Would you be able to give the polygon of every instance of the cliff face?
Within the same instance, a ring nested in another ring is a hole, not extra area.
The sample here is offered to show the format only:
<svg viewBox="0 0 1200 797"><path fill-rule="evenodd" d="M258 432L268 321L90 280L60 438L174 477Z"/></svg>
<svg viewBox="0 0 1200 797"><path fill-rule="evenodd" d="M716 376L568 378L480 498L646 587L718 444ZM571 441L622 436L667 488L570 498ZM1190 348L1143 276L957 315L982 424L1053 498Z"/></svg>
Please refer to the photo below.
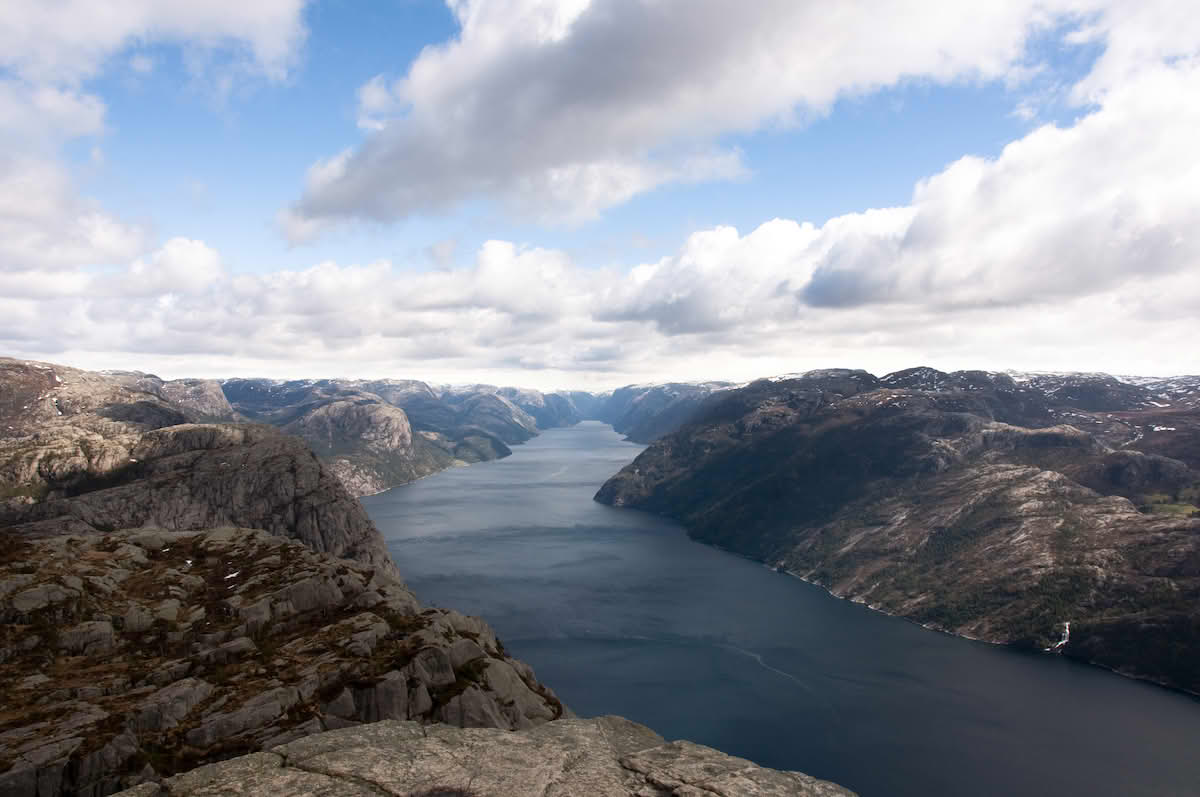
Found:
<svg viewBox="0 0 1200 797"><path fill-rule="evenodd" d="M617 717L601 717L587 720L562 720L515 734L489 730L424 727L412 722L383 722L360 728L330 732L275 747L271 751L205 767L156 785L145 785L125 793L125 797L187 797L218 793L379 795L505 795L509 797L565 797L572 794L593 797L673 796L750 797L774 795L801 797L852 797L851 791L800 773L766 769L706 747L686 742L668 743L647 728Z"/></svg>
<svg viewBox="0 0 1200 797"><path fill-rule="evenodd" d="M0 680L7 686L0 716L0 793L7 795L102 794L240 753L258 750L325 730L385 719L409 719L470 727L527 728L562 715L565 709L525 664L509 658L484 622L446 610L424 609L390 569L315 552L302 543L257 530L229 528L190 532L143 528L99 534L29 539L8 529L0 571Z"/></svg>
<svg viewBox="0 0 1200 797"><path fill-rule="evenodd" d="M284 431L304 439L326 463L330 471L356 496L376 493L397 485L407 483L450 466L455 461L452 454L423 436L414 433L403 410L367 397L333 400L316 406L282 427Z"/></svg>
<svg viewBox="0 0 1200 797"><path fill-rule="evenodd" d="M526 665L510 658L485 622L446 610L423 609L404 585L367 513L301 439L260 424L175 425L157 430L84 412L72 420L114 435L102 438L110 459L90 458L86 467L46 473L36 494L10 498L0 508L0 679L6 694L0 713L0 793L18 795L101 794L210 761L332 728L391 718L510 729L530 727L568 713ZM90 431L54 417L39 434L8 440L45 464L43 440L86 447ZM388 447L412 433L405 424L367 417L362 434Z"/></svg>
<svg viewBox="0 0 1200 797"><path fill-rule="evenodd" d="M412 380L300 380L285 382L261 379L231 379L221 385L236 412L254 420L275 425L308 441L352 494L360 496L403 484L452 466L490 460L511 454L507 444L525 442L538 432L534 419L490 388L481 392L466 391L442 397L425 383Z"/></svg>
<svg viewBox="0 0 1200 797"><path fill-rule="evenodd" d="M302 541L314 550L393 570L385 545L362 507L324 467L303 441L262 425L201 425L185 424L147 432L129 447L126 461L105 472L50 485L48 496L34 504L14 504L0 511L0 526L24 537L49 537L66 534L91 534L124 528L150 526L171 530L194 530L224 526L257 528Z"/></svg>
<svg viewBox="0 0 1200 797"><path fill-rule="evenodd" d="M192 379L179 379L164 382L161 387L163 396L174 405L189 413L192 420L199 422L225 422L241 420L224 395L220 383L216 380Z"/></svg>
<svg viewBox="0 0 1200 797"><path fill-rule="evenodd" d="M187 415L161 395L161 382L136 373L117 377L49 364L0 358L0 510L8 502L28 502L79 480L110 471L127 463L143 432L188 421Z"/></svg>
<svg viewBox="0 0 1200 797"><path fill-rule="evenodd" d="M758 383L712 400L688 426L658 441L601 488L597 501L649 510L682 520L692 536L757 558L829 588L833 593L918 620L928 626L992 641L1042 647L1055 646L1071 623L1063 653L1198 693L1200 674L1192 664L1200 650L1200 521L1173 511L1195 500L1200 475L1179 461L1110 446L1090 433L1064 424L1031 429L996 419L1049 418L1080 411L1001 380L971 389L969 379L935 389L877 388L866 378L851 384L819 374L797 379ZM1166 508L1170 511L1139 512L1135 505Z"/></svg>
<svg viewBox="0 0 1200 797"><path fill-rule="evenodd" d="M655 385L636 385L619 388L594 407L595 418L613 426L614 430L635 442L648 443L674 431L689 421L714 392L729 387L728 383L713 382L709 383L670 383Z"/></svg>
<svg viewBox="0 0 1200 797"><path fill-rule="evenodd" d="M498 394L511 402L532 417L540 430L570 426L582 420L582 415L571 400L564 395L553 393L543 393L539 391L508 387L499 389Z"/></svg>

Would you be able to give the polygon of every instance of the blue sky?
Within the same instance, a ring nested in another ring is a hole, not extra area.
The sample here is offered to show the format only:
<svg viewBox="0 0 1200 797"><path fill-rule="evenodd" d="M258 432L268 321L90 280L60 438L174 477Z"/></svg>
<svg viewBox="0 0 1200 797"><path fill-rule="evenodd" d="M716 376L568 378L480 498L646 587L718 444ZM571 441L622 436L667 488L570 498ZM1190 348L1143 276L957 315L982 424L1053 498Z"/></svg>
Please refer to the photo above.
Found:
<svg viewBox="0 0 1200 797"><path fill-rule="evenodd" d="M1197 169L1186 131L1196 111L1198 25L1179 3L997 2L965 10L952 4L846 4L834 15L815 4L770 1L748 7L726 0L416 0L370 5L333 0L271 0L256 8L131 0L125 17L88 18L87 5L58 12L20 1L0 14L0 130L13 155L0 168L0 230L16 243L0 254L8 322L0 325L0 345L12 353L90 366L139 367L176 375L381 375L512 382L534 386L609 385L649 378L738 378L831 365L1181 371L1188 361L1171 346L1195 318L1197 192L1183 178ZM20 207L32 185L48 198L35 214Z"/></svg>
<svg viewBox="0 0 1200 797"><path fill-rule="evenodd" d="M1031 87L1007 87L1002 80L964 80L947 86L917 79L886 90L844 99L812 121L723 136L723 144L743 150L749 173L743 178L655 190L612 209L591 223L543 225L508 214L488 201L467 202L459 211L420 214L386 226L368 224L293 248L275 225L275 212L300 193L304 171L314 161L363 141L356 123L355 90L376 75L402 76L424 46L447 41L458 31L453 16L441 1L419 0L369 6L326 0L305 9L308 38L297 70L283 83L250 82L223 95L189 78L180 46L131 47L93 84L108 106L108 131L73 143L73 158L89 176L84 190L123 216L148 220L161 235L198 237L222 250L234 270L259 271L306 266L318 261L367 262L386 257L402 267L428 267L430 245L454 238L458 257L467 263L484 240L498 238L564 249L583 265L629 264L669 255L690 232L723 224L746 230L777 216L821 223L833 216L909 202L914 183L967 153L991 157L1036 124L1013 113ZM1054 78L1073 82L1087 67L1072 56L1094 55L1092 48L1064 47L1057 41L1044 41L1034 57L1055 59ZM153 72L139 75L128 62L139 54L154 61ZM105 156L103 168L88 168L94 146ZM1064 109L1040 105L1041 121L1054 118Z"/></svg>

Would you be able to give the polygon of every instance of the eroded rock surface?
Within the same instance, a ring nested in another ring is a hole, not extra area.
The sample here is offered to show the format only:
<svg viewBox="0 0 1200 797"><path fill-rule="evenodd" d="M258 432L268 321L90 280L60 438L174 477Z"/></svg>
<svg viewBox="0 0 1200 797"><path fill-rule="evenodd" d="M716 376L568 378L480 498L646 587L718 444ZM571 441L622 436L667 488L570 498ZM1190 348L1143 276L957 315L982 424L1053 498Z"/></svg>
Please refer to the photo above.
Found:
<svg viewBox="0 0 1200 797"><path fill-rule="evenodd" d="M687 742L667 742L647 728L619 717L561 720L517 733L392 721L320 734L273 748L269 751L207 766L156 784L145 784L122 794L126 797L200 797L204 795L468 795L472 797L672 797L853 797L846 788L799 773L766 769L710 748Z"/></svg>
<svg viewBox="0 0 1200 797"><path fill-rule="evenodd" d="M524 663L510 658L485 622L447 610L424 609L391 570L317 553L299 542L257 530L224 528L196 532L141 528L99 534L7 539L0 561L0 678L5 689L0 717L0 795L108 794L119 788L330 729L387 719L409 719L474 727L525 729L569 713Z"/></svg>
<svg viewBox="0 0 1200 797"><path fill-rule="evenodd" d="M151 526L174 530L203 529L227 525L261 529L300 540L316 551L352 558L385 569L394 568L379 534L360 505L324 467L303 441L269 427L249 424L184 424L146 432L129 445L127 461L101 474L78 476L37 503L0 508L0 528L7 527L10 534L45 537L67 533L86 534L130 527Z"/></svg>

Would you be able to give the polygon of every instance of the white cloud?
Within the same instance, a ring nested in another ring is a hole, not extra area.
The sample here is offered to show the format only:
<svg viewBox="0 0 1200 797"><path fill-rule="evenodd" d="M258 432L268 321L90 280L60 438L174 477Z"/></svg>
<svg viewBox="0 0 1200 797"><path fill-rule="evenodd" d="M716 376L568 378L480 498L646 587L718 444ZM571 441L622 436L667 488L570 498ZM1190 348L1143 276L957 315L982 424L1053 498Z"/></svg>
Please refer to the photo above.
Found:
<svg viewBox="0 0 1200 797"><path fill-rule="evenodd" d="M174 238L168 241L148 258L135 261L129 268L129 278L122 293L126 295L155 295L174 294L197 295L226 275L218 252L200 241L181 238Z"/></svg>
<svg viewBox="0 0 1200 797"><path fill-rule="evenodd" d="M51 151L63 141L81 136L98 134L103 131L105 111L103 103L96 97L73 89L49 85L36 85L17 80L0 79L0 142L6 149Z"/></svg>
<svg viewBox="0 0 1200 797"><path fill-rule="evenodd" d="M400 80L377 75L358 90L360 126L372 132L362 148L338 156L339 171L328 179L311 183L289 212L289 233L314 233L322 222L361 218L389 220L448 207L468 197L497 196L536 218L586 219L637 194L668 183L730 178L744 171L739 153L715 148L717 136L792 122L825 112L838 97L867 93L909 79L939 81L1010 79L1030 72L1024 45L1031 34L1088 5L1084 0L992 0L974 3L844 2L833 5L807 0L571 0L455 0L448 3L462 26L457 39L424 50Z"/></svg>
<svg viewBox="0 0 1200 797"><path fill-rule="evenodd" d="M136 226L123 223L94 205L78 198L69 176L63 168L52 161L31 157L20 158L0 157L0 271L55 271L96 264L116 264L127 262L145 247L144 232Z"/></svg>
<svg viewBox="0 0 1200 797"><path fill-rule="evenodd" d="M90 267L126 264L146 249L149 237L141 225L125 222L81 195L61 156L62 146L69 141L105 133L105 106L101 99L88 91L89 82L101 74L108 62L132 47L169 42L205 54L223 53L221 80L234 73L282 80L295 62L304 39L303 0L265 0L253 3L215 2L194 3L187 0L125 0L118 2L10 0L0 5L0 271L11 296L58 294L89 281L78 274L59 273ZM135 52L127 62L138 73L153 67L150 57ZM103 165L103 151L95 144L91 148L93 166Z"/></svg>
<svg viewBox="0 0 1200 797"><path fill-rule="evenodd" d="M915 185L909 204L848 214L819 224L777 218L745 233L721 226L690 235L672 255L625 269L581 268L564 252L497 240L482 245L470 266L416 271L383 261L251 274L228 273L218 253L201 241L174 239L141 258L133 234L73 197L63 174L26 160L0 174L0 232L0 349L98 367L137 367L174 375L392 375L444 380L481 379L546 387L688 377L740 377L845 364L881 371L913 365L1173 372L1196 369L1190 348L1200 295L1200 165L1194 136L1200 125L1200 31L1177 4L1123 6L1078 18L1107 49L1075 90L1085 104L1069 126L1039 126L991 159L965 157ZM1004 75L1021 62L1029 25L1048 26L1060 7L1002 4L976 29L954 16L916 31L878 7L872 17L883 31L870 31L854 6L823 7L839 24L813 15L803 31L759 21L751 3L744 20L708 18L721 3L697 3L675 38L662 38L673 3L493 3L451 2L464 27L463 41L426 51L403 81L360 92L363 111L382 127L363 149L338 154L309 169L307 194L357 207L363 185L378 185L363 213L376 219L481 191L500 191L510 202L584 215L661 182L737 173L742 160L703 139L723 130L785 119L797 108L819 109L839 95L920 74L940 80ZM581 64L619 31L629 39L629 74L556 73ZM341 216L300 206L284 216L301 236L326 228ZM78 267L96 251L127 265L102 277ZM516 76L532 81L502 100L489 92ZM815 52L797 56L777 44L789 35ZM397 163L414 170L403 190L393 187ZM640 13L638 28L613 9ZM708 28L708 49L690 52ZM779 14L810 13L790 3ZM843 30L864 37L856 50ZM660 46L657 60L637 47Z"/></svg>
<svg viewBox="0 0 1200 797"><path fill-rule="evenodd" d="M139 53L131 56L128 63L131 69L138 74L147 74L153 71L155 64L154 59L144 54Z"/></svg>
<svg viewBox="0 0 1200 797"><path fill-rule="evenodd" d="M0 63L30 82L71 85L95 75L110 57L131 44L152 41L186 44L205 48L242 48L253 67L271 79L282 79L292 67L306 35L302 14L305 0L257 0L251 3L232 0L124 0L118 3L98 3L87 0L63 0L57 3L40 0L8 0L0 6Z"/></svg>

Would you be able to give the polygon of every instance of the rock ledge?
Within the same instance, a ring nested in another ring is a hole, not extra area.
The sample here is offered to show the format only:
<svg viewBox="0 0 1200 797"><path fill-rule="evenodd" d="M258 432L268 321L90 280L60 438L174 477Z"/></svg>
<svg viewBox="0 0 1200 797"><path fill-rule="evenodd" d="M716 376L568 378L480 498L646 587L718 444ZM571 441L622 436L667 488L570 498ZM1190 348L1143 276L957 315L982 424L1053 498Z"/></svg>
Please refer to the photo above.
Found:
<svg viewBox="0 0 1200 797"><path fill-rule="evenodd" d="M570 794L597 797L717 797L785 795L816 797L854 797L840 786L799 773L766 769L707 747L683 741L668 743L648 728L617 716L588 719L562 719L520 733L493 729L464 729L406 721L387 721L310 736L263 752L205 766L156 784L146 783L121 793L126 797L208 797L218 795L431 795L483 797L565 797Z"/></svg>

